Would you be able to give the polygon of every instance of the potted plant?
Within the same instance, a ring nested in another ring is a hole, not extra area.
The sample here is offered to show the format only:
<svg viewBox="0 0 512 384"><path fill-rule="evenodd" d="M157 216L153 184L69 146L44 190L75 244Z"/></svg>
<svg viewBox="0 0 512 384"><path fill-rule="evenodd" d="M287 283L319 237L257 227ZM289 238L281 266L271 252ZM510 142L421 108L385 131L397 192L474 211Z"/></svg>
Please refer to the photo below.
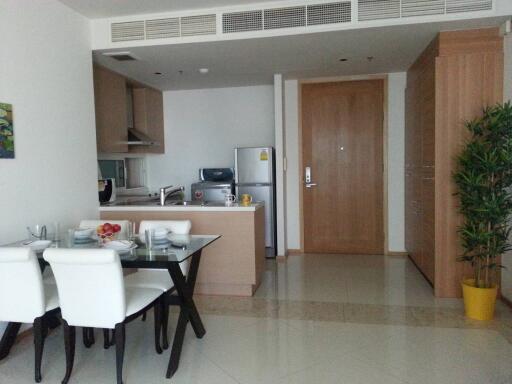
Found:
<svg viewBox="0 0 512 384"><path fill-rule="evenodd" d="M454 177L457 188L460 212L465 221L458 231L464 251L459 260L470 264L473 269L473 276L462 281L462 286L466 315L471 318L481 320L489 320L493 318L498 286L499 269L503 267L499 264L500 256L510 249L509 236L511 229L509 221L512 210L512 196L510 188L512 184L512 106L510 102L486 108L481 117L465 124L471 134L471 138L457 157L457 167Z"/></svg>

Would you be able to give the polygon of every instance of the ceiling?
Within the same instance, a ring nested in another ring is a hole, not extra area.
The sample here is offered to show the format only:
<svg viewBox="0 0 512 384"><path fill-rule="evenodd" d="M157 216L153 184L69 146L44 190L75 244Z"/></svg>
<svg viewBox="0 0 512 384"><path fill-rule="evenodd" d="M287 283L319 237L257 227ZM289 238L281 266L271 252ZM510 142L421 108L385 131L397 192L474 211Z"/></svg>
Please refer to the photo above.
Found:
<svg viewBox="0 0 512 384"><path fill-rule="evenodd" d="M490 18L485 19L361 29L266 38L197 43L135 47L121 51L128 50L141 60L130 62L119 62L98 52L93 53L95 61L127 76L162 90L192 89L272 84L274 73L281 73L287 78L304 78L397 72L407 70L427 45L439 31L494 26L499 26L506 18ZM199 68L209 68L209 74L199 74ZM163 75L154 75L159 71ZM344 63L339 60L348 59Z"/></svg>
<svg viewBox="0 0 512 384"><path fill-rule="evenodd" d="M188 10L206 8L214 8L226 6L234 6L245 5L253 3L272 2L278 0L263 0L259 1L249 0L142 0L60 0L60 2L65 4L88 18L102 18L141 14L145 14Z"/></svg>

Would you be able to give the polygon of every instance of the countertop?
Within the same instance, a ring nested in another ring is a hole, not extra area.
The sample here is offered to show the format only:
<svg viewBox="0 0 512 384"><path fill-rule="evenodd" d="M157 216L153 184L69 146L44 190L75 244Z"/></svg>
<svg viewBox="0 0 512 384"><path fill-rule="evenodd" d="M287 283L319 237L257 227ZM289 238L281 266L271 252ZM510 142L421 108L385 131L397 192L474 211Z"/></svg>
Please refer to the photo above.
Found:
<svg viewBox="0 0 512 384"><path fill-rule="evenodd" d="M202 212L248 212L255 211L263 206L263 203L254 203L248 206L243 206L237 203L230 206L226 206L222 203L205 205L169 205L161 206L156 204L150 205L146 203L142 204L135 202L131 203L124 203L121 205L102 205L99 209L101 212L118 211L149 211L153 212L160 211L169 211Z"/></svg>

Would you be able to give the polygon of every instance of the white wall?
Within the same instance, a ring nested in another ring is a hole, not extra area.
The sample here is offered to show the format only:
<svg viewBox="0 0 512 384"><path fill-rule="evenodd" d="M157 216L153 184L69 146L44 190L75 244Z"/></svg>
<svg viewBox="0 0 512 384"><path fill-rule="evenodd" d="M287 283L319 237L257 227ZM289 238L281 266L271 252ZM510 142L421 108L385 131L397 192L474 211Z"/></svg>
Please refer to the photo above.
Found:
<svg viewBox="0 0 512 384"><path fill-rule="evenodd" d="M388 246L390 251L399 252L405 252L405 155L405 102L406 72L400 73L391 73L388 77L388 229L389 233L388 238Z"/></svg>
<svg viewBox="0 0 512 384"><path fill-rule="evenodd" d="M388 101L389 107L388 124L388 204L389 218L388 222L389 234L389 251L402 253L405 249L404 238L404 156L405 98L406 73L391 73L388 80ZM298 80L286 80L285 85L285 115L287 170L287 227L288 249L300 249L301 245L300 220L299 212L300 204L299 198L301 177L300 172L300 164L298 92Z"/></svg>
<svg viewBox="0 0 512 384"><path fill-rule="evenodd" d="M275 141L274 130L274 91L272 86L253 86L249 87L225 88L164 92L164 110L166 154L148 157L148 180L151 190L170 184L186 186L186 197L190 199L190 185L198 180L198 169L204 167L234 167L234 148L238 146L273 146Z"/></svg>
<svg viewBox="0 0 512 384"><path fill-rule="evenodd" d="M81 218L98 216L98 205L96 184L97 176L93 89L89 22L57 1L51 0L0 0L0 35L2 39L0 59L0 101L13 104L15 144L15 159L0 159L0 245L26 236L25 226L40 223L50 223L58 221L63 225L76 225Z"/></svg>
<svg viewBox="0 0 512 384"><path fill-rule="evenodd" d="M286 156L287 160L286 183L286 187L287 193L286 198L287 248L297 250L301 248L300 197L300 185L301 180L300 169L300 153L301 149L299 135L299 105L298 84L297 80L285 80L285 99L284 106L285 120Z"/></svg>

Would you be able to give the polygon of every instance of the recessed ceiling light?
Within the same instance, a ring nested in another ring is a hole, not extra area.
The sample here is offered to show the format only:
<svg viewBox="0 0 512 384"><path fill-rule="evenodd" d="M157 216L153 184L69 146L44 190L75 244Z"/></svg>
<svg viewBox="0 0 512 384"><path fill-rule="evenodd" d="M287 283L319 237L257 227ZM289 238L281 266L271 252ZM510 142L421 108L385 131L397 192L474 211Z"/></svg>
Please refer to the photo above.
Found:
<svg viewBox="0 0 512 384"><path fill-rule="evenodd" d="M199 71L199 73L203 74L207 74L209 71L209 69L207 68L200 68Z"/></svg>
<svg viewBox="0 0 512 384"><path fill-rule="evenodd" d="M346 58L340 58L339 61L341 62L345 62L349 60Z"/></svg>

